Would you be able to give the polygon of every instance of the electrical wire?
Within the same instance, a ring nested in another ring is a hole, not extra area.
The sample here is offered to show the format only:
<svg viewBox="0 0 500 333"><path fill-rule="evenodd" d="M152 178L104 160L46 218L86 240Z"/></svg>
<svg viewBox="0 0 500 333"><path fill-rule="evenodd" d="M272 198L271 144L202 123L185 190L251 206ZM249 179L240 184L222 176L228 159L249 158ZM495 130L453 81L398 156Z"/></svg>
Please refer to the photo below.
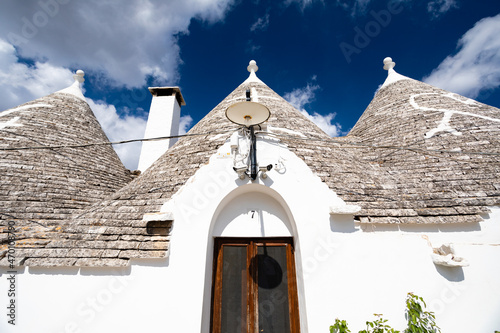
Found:
<svg viewBox="0 0 500 333"><path fill-rule="evenodd" d="M66 145L35 146L27 147L0 147L0 150L6 151L19 150L30 150L43 149L76 148L83 148L95 146L123 144L137 142L156 141L168 139L177 138L196 136L204 135L217 134L222 134L232 132L241 128L235 128L222 131L211 131L203 133L190 133L179 135L159 137L152 138L134 139L118 141L110 142L97 142L84 144Z"/></svg>
<svg viewBox="0 0 500 333"><path fill-rule="evenodd" d="M407 146L385 145L376 145L347 141L342 141L331 138L327 139L307 137L303 137L267 132L263 131L259 131L255 134L262 134L271 135L283 139L309 141L331 143L342 145L338 148L365 148L380 149L401 150L424 153L424 154L439 153L445 153L461 155L475 155L500 156L500 153L490 152L465 151L433 149L426 149ZM242 129L244 127L240 127L219 131L212 131L201 133L190 133L179 135L150 138L124 140L111 142L99 142L83 144L69 145L34 146L26 147L0 147L0 151L47 149L74 148L81 148L105 145L116 145L137 142L156 141L175 138L227 133ZM248 140L246 133L244 137Z"/></svg>
<svg viewBox="0 0 500 333"><path fill-rule="evenodd" d="M364 143L340 140L333 138L320 138L296 136L284 134L262 131L258 131L254 133L272 136L285 141L290 140L295 140L308 141L320 143L321 142L325 143L324 145L316 144L317 147L337 148L327 144L329 143L338 144L340 149L349 148L368 149L382 149L410 151L417 153L421 153L441 157L445 156L436 155L436 153L444 153L460 155L475 155L500 156L500 153L490 152L478 152L434 149L427 149L412 147L411 146L425 140L419 140L406 146L386 145L375 145ZM243 130L243 134L248 145L249 135L244 126L218 131L210 131L202 133L190 133L179 135L150 138L134 139L110 142L101 142L73 145L42 146L20 147L0 147L0 151L47 149L72 148L81 148L106 145L114 145L138 142L155 141L168 139L208 135L212 135L223 134ZM357 195L369 198L373 198L384 199L390 201L400 200L399 199L389 198L382 196L376 196L372 194L362 193L350 190L342 195ZM28 222L35 223L45 228L48 228L36 221L28 220ZM1 214L12 218L14 217L8 214ZM456 160L462 162L471 162L463 160ZM246 151L245 157L249 154ZM152 191L159 190L154 188Z"/></svg>
<svg viewBox="0 0 500 333"><path fill-rule="evenodd" d="M313 138L294 136L289 135L266 132L260 132L260 131L256 133L261 133L270 134L282 138L296 140L312 141L321 142L329 142L337 144L344 146L343 148L365 148L382 149L403 150L407 150L415 152L432 153L440 153L461 154L484 155L500 156L500 153L488 152L477 152L465 151L449 150L431 149L413 148L408 146L382 145L374 145L370 144L360 143L349 141L341 141L333 139L334 138L329 139ZM352 145L350 146L346 146L344 145Z"/></svg>

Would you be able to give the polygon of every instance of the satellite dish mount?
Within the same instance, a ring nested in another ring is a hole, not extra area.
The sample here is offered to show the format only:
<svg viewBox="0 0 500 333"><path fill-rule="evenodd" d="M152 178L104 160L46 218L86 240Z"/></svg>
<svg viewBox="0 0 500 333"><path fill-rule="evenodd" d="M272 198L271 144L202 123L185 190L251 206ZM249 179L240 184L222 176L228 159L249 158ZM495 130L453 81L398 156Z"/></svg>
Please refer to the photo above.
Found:
<svg viewBox="0 0 500 333"><path fill-rule="evenodd" d="M246 101L236 103L230 106L226 110L226 116L231 122L245 126L247 130L249 130L251 139L250 152L251 170L251 174L250 176L252 180L256 179L258 172L258 168L256 154L256 139L254 130L254 126L262 123L268 120L270 116L270 112L267 107L259 103L251 101L250 90L246 90Z"/></svg>

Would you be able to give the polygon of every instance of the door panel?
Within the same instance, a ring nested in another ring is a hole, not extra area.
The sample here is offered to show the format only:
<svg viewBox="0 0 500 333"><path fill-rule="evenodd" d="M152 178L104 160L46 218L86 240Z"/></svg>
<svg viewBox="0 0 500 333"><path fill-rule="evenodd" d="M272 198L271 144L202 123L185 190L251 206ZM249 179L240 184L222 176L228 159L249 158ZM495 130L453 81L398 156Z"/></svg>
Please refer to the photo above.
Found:
<svg viewBox="0 0 500 333"><path fill-rule="evenodd" d="M247 247L243 246L234 246L228 245L223 247L222 263L222 276L221 299L224 300L221 304L221 328L222 332L239 332L243 333L247 332L247 263Z"/></svg>
<svg viewBox="0 0 500 333"><path fill-rule="evenodd" d="M265 245L257 247L257 259L258 309L258 317L259 327L258 332L290 332L290 320L288 296L287 259L286 246L268 246Z"/></svg>
<svg viewBox="0 0 500 333"><path fill-rule="evenodd" d="M211 331L219 333L250 332L295 333L299 332L298 304L294 260L293 242L292 238L216 238L214 256L214 275L212 293L212 319Z"/></svg>

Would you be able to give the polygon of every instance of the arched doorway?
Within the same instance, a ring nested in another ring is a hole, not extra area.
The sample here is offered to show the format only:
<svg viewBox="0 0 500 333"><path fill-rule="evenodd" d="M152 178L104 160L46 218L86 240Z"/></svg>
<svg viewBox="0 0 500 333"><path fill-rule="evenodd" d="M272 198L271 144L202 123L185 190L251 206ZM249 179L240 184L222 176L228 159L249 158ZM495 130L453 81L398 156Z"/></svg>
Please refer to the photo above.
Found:
<svg viewBox="0 0 500 333"><path fill-rule="evenodd" d="M253 186L253 191L240 191L227 198L218 212L213 228L213 269L211 301L211 332L273 332L294 333L300 331L296 272L295 265L295 247L293 235L293 225L289 213L271 192L266 193L267 188Z"/></svg>

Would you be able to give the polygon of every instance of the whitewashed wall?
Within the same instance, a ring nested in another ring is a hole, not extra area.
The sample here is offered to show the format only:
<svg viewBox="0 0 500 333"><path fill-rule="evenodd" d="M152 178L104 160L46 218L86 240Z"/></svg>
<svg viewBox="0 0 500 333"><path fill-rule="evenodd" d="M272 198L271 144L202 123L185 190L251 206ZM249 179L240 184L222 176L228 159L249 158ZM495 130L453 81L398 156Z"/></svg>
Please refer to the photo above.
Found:
<svg viewBox="0 0 500 333"><path fill-rule="evenodd" d="M268 139L258 141L258 159L268 163L281 164L279 170L272 170L266 180L258 179L253 185L248 179L240 180L232 169L233 163L229 143L223 146L161 210L174 213L174 219L169 258L162 260L135 260L131 267L121 269L101 268L26 268L18 275L17 326L7 325L6 309L0 319L0 332L135 332L139 331L190 332L209 332L213 245L213 236L293 236L296 243L296 259L302 332L326 332L336 317L347 320L353 333L363 328L365 321L373 319L372 313L382 313L396 329L404 329L404 303L407 292L413 292L425 298L430 309L436 312L437 322L444 332L492 332L500 329L500 215L500 209L495 209L485 221L472 226L412 226L392 227L355 225L351 215L329 215L329 206L341 207L344 203L297 157L276 141ZM431 261L429 241L435 248L443 243L454 243L458 254L470 261L470 266L462 268L438 268ZM8 302L6 269L2 269L0 280L0 305L5 310ZM259 210L259 220L251 219L248 210Z"/></svg>

